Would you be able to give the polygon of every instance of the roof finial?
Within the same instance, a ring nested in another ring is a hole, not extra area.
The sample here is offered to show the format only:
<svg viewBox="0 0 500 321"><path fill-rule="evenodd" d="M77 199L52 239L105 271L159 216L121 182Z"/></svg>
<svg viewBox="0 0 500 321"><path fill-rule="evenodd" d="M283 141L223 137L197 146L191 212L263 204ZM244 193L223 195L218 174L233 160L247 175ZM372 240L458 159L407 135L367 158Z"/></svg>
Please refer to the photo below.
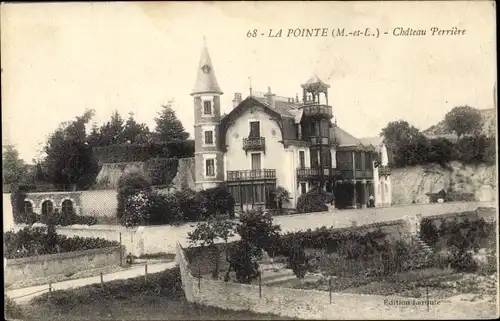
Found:
<svg viewBox="0 0 500 321"><path fill-rule="evenodd" d="M249 81L249 88L250 96L254 95L253 94L252 90L252 86L251 77L248 77Z"/></svg>
<svg viewBox="0 0 500 321"><path fill-rule="evenodd" d="M203 41L205 48L207 45L206 37L204 34L203 36Z"/></svg>

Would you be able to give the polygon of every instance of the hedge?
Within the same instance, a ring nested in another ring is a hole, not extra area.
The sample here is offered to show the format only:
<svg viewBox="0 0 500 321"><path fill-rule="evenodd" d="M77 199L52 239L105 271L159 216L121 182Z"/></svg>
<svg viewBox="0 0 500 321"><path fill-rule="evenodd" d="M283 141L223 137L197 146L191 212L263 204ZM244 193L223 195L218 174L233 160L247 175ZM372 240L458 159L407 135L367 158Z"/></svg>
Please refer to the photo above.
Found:
<svg viewBox="0 0 500 321"><path fill-rule="evenodd" d="M39 227L35 228L28 227L16 232L11 231L4 233L4 247L5 251L4 256L9 259L49 254L69 252L88 250L115 246L119 246L119 242L111 241L101 238L91 238L75 237L69 238L63 235L51 235L46 228Z"/></svg>
<svg viewBox="0 0 500 321"><path fill-rule="evenodd" d="M466 136L460 138L457 142L453 142L445 138L428 139L424 136L410 144L396 146L392 151L394 162L393 166L397 167L401 167L430 164L435 163L445 166L449 161L459 161L465 164L477 164L484 163L492 165L496 163L496 144L495 137L488 137L484 135Z"/></svg>
<svg viewBox="0 0 500 321"><path fill-rule="evenodd" d="M194 157L194 140L186 140L184 141L173 141L161 143L156 142L152 142L144 144L120 144L94 148L93 150L100 163L136 162L144 162L152 158L187 158Z"/></svg>
<svg viewBox="0 0 500 321"><path fill-rule="evenodd" d="M98 221L96 217L90 216L81 216L74 213L63 213L56 209L51 215L51 219L53 220L53 224L58 226L79 225L96 225ZM35 223L40 223L47 224L49 221L49 215L42 215L35 213L23 213L18 219L15 223L20 223L27 224L31 225Z"/></svg>

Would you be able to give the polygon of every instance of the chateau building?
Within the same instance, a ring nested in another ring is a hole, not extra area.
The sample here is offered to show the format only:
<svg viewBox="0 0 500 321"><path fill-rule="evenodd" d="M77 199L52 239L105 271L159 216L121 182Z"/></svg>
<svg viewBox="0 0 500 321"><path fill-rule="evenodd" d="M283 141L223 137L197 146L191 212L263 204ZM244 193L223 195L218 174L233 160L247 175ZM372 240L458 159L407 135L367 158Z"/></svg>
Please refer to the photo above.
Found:
<svg viewBox="0 0 500 321"><path fill-rule="evenodd" d="M376 206L389 206L391 202L391 189L390 170L387 166L387 159L379 155L386 154L385 145L377 146L365 144L339 127L334 119L332 107L328 101L329 86L315 75L302 85L302 97L287 98L274 95L269 87L267 93L251 92L244 100L241 93L234 93L233 109L227 115L221 116L221 97L223 93L218 83L208 50L206 46L202 50L195 86L191 94L194 100L195 144L195 182L197 189L204 189L226 184L238 207L267 206L274 203L273 190L279 185L291 193L290 207L295 207L299 196L316 187L333 194L336 208L348 208L365 207L369 202L369 197L373 196Z"/></svg>

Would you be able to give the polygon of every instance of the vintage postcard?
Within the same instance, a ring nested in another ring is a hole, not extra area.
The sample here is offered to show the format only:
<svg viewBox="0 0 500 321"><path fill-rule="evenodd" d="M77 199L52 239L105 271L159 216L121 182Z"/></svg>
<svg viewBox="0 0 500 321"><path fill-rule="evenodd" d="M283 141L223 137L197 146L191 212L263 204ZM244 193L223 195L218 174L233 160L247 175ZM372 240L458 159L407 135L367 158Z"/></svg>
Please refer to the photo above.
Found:
<svg viewBox="0 0 500 321"><path fill-rule="evenodd" d="M496 10L494 1L438 1L240 2L173 2L1 3L2 153L5 318L21 320L314 319L485 319L498 317L498 226Z"/></svg>

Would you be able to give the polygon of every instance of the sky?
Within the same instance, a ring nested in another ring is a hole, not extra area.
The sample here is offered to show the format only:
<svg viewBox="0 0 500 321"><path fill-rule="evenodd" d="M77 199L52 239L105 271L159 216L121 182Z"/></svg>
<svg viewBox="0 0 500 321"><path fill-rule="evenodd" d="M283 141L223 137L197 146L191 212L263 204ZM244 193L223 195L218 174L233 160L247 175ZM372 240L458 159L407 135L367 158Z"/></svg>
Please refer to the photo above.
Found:
<svg viewBox="0 0 500 321"><path fill-rule="evenodd" d="M88 108L97 111L93 121L102 125L116 109L124 118L132 111L136 119L154 129L154 119L163 104L172 99L174 109L188 132L193 133L193 105L190 93L194 85L201 51L205 37L219 85L224 93L222 97L222 112L229 112L232 107L231 101L235 92L249 95L249 76L254 90L266 91L269 86L276 95L293 97L302 91L300 85L316 74L330 86L329 99L339 126L357 137L377 136L389 121L403 119L423 130L443 119L444 115L455 106L468 105L481 109L494 108L493 88L496 78L495 9L491 2L434 2L425 2L183 2L61 3L2 4L1 31L2 95L2 143L15 145L25 161L30 162L37 155L46 138L60 123L74 119ZM287 30L297 28L345 28L349 30L379 29L379 37L286 37ZM434 27L448 29L455 27L466 30L465 35L457 36L405 36L393 36L394 28L430 29ZM284 37L268 37L269 29L283 29ZM248 30L258 29L258 37L247 37Z"/></svg>

